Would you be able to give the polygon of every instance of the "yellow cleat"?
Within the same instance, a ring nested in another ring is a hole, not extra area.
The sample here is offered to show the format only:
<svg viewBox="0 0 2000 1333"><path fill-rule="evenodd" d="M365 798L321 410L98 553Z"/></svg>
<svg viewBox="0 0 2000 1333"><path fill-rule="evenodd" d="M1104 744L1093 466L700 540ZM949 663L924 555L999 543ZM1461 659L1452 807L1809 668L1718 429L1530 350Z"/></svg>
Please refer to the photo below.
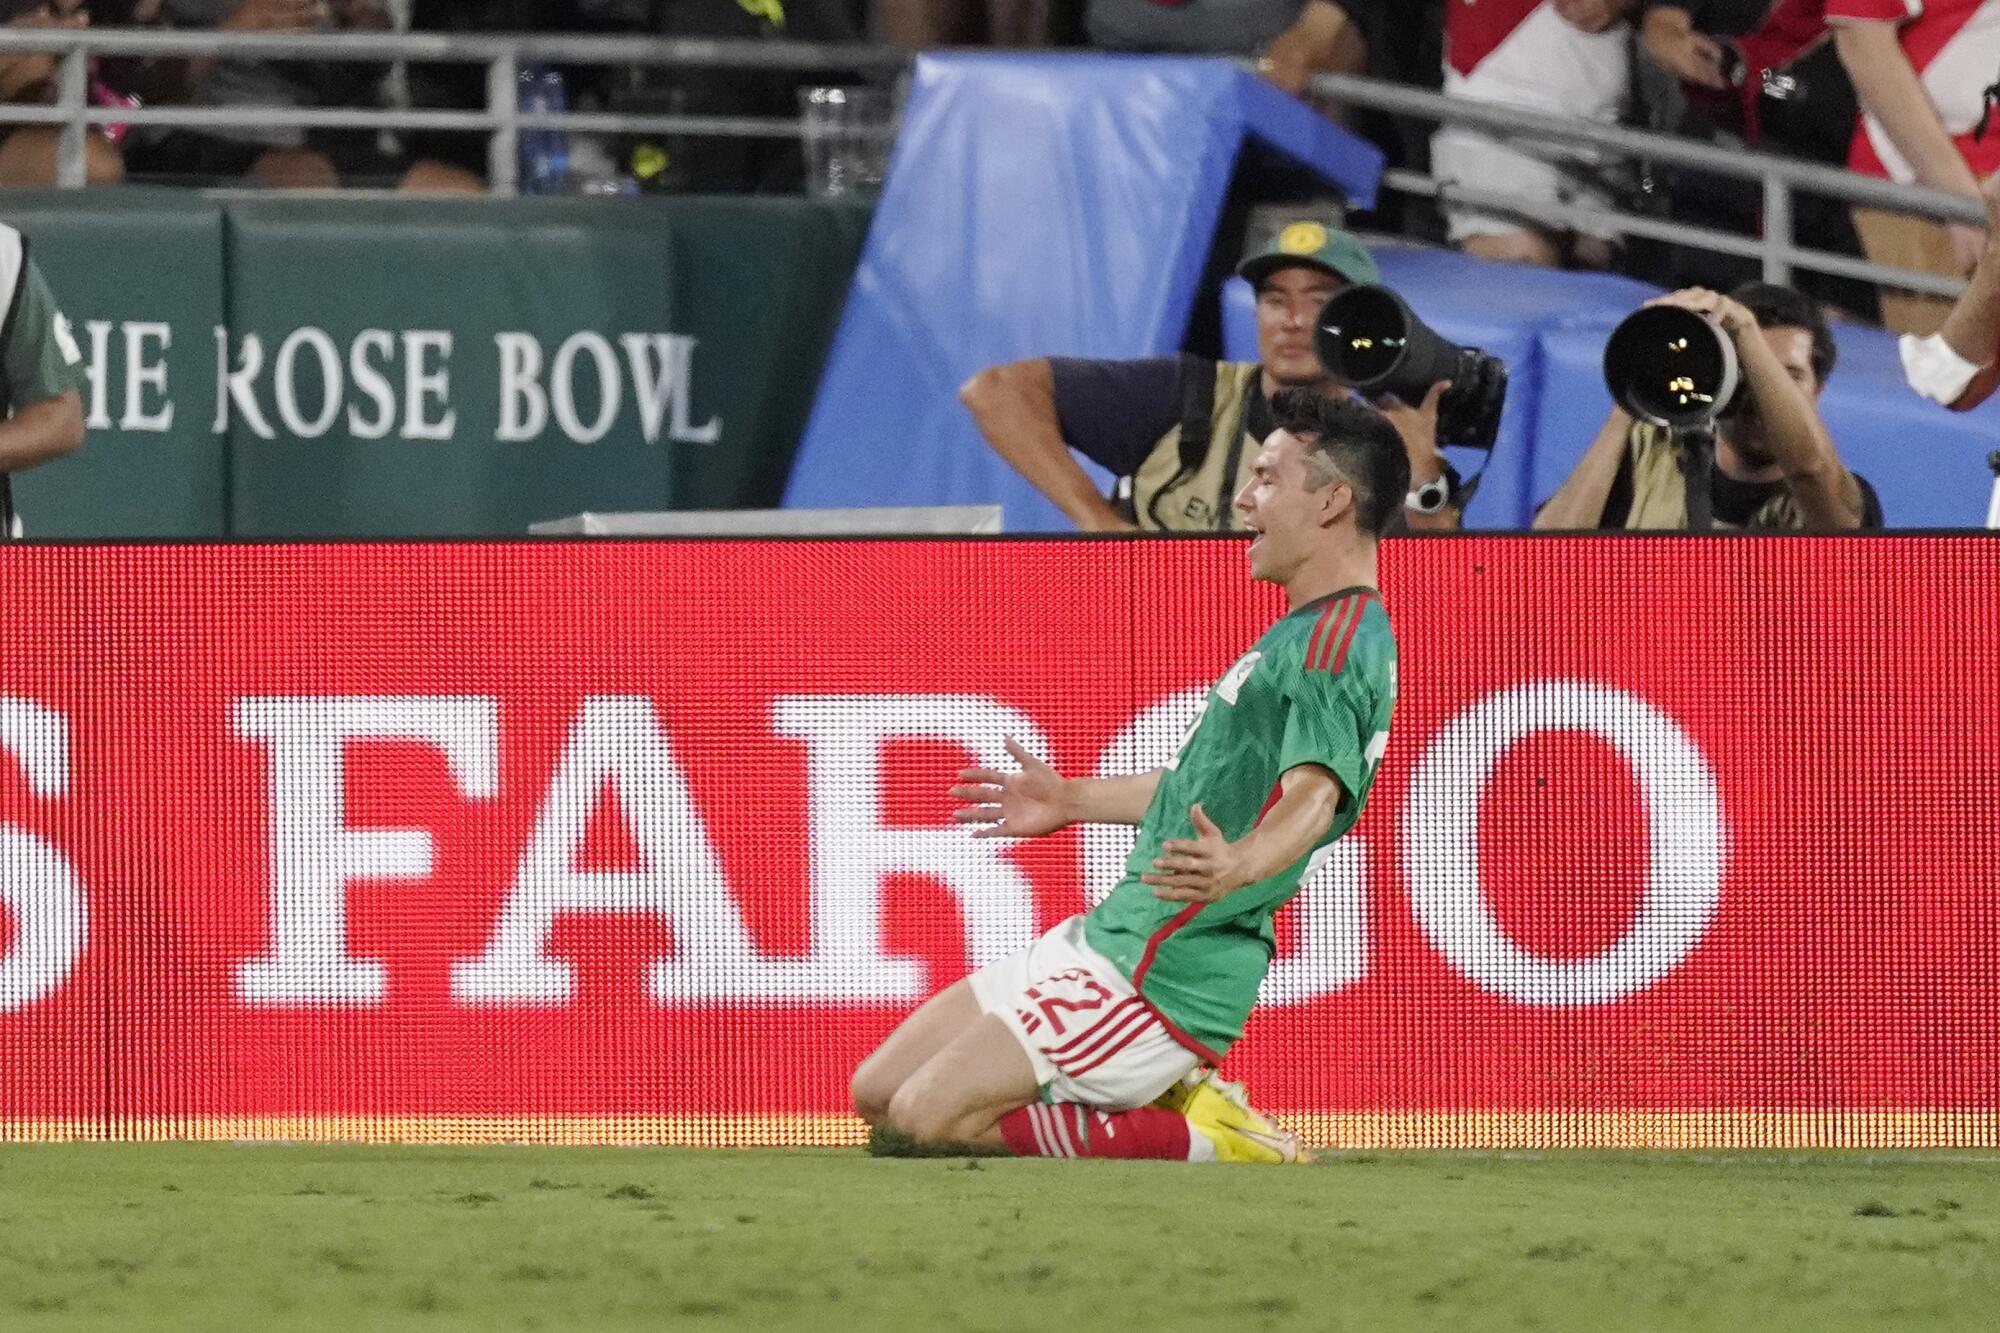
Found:
<svg viewBox="0 0 2000 1333"><path fill-rule="evenodd" d="M1228 1083L1210 1073L1187 1090L1182 1112L1195 1130L1203 1134L1214 1145L1217 1161L1270 1164L1309 1163L1311 1155L1291 1132L1271 1122L1249 1105L1240 1084Z"/></svg>

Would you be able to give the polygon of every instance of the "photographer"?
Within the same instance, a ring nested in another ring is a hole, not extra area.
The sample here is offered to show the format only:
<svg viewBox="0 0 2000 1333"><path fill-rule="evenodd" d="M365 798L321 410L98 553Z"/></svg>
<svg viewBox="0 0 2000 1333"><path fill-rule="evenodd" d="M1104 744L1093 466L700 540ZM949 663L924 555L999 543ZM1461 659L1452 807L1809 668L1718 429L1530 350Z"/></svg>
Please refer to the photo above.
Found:
<svg viewBox="0 0 2000 1333"><path fill-rule="evenodd" d="M1732 341L1743 378L1733 403L1715 423L1715 454L1707 479L1715 527L1835 530L1882 526L1881 506L1871 486L1841 462L1817 410L1817 400L1835 361L1835 346L1824 318L1809 300L1792 289L1759 282L1743 285L1728 297L1700 288L1685 289L1646 303L1679 307L1706 317ZM1533 519L1536 530L1689 529L1688 483L1681 470L1681 445L1671 433L1615 407L1575 470Z"/></svg>
<svg viewBox="0 0 2000 1333"><path fill-rule="evenodd" d="M1192 356L1123 360L1040 358L987 368L964 385L959 394L992 448L1084 531L1216 531L1241 528L1230 500L1246 479L1259 442L1273 430L1268 400L1279 389L1301 387L1342 398L1350 392L1332 381L1314 353L1314 329L1320 309L1334 293L1379 279L1374 261L1352 236L1308 221L1286 226L1271 245L1236 270L1257 290L1258 363L1219 363ZM1447 384L1438 383L1416 407L1385 398L1377 404L1406 442L1414 489L1404 516L1413 530L1457 528L1456 479L1437 447L1437 404ZM1121 478L1116 498L1102 496L1069 451L1072 447Z"/></svg>

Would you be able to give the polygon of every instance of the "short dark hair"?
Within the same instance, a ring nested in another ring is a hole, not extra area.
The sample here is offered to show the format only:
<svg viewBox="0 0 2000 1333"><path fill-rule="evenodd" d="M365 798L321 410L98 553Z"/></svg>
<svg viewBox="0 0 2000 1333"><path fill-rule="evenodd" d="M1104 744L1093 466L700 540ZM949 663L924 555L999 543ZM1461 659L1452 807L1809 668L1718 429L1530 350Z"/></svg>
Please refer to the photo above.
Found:
<svg viewBox="0 0 2000 1333"><path fill-rule="evenodd" d="M1804 294L1792 288L1760 281L1743 283L1729 295L1748 310L1763 328L1799 328L1809 333L1811 341L1810 361L1816 385L1824 386L1835 364L1837 349L1829 326L1817 304Z"/></svg>
<svg viewBox="0 0 2000 1333"><path fill-rule="evenodd" d="M1339 477L1354 486L1358 526L1379 540L1405 506L1410 486L1410 463L1399 432L1378 410L1355 398L1334 398L1306 388L1286 388L1273 395L1270 402L1275 427L1308 441L1308 462L1314 454L1323 457Z"/></svg>

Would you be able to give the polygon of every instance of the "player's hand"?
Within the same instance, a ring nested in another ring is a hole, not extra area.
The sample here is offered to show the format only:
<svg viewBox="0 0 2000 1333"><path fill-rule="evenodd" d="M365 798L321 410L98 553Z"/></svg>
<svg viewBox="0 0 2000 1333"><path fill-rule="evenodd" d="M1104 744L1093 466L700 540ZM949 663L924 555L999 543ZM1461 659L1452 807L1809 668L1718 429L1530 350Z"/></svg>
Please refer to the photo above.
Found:
<svg viewBox="0 0 2000 1333"><path fill-rule="evenodd" d="M959 784L949 789L952 797L970 803L952 812L954 821L974 825L973 838L1032 837L1059 830L1070 822L1066 782L1056 772L1010 737L1004 741L1008 753L1022 766L1017 774L982 768L971 768L961 771Z"/></svg>
<svg viewBox="0 0 2000 1333"><path fill-rule="evenodd" d="M1249 882L1239 872L1237 851L1197 803L1189 812L1197 835L1195 839L1170 839L1162 843L1161 853L1154 861L1152 871L1141 876L1143 882L1154 887L1155 896L1166 901L1213 903Z"/></svg>

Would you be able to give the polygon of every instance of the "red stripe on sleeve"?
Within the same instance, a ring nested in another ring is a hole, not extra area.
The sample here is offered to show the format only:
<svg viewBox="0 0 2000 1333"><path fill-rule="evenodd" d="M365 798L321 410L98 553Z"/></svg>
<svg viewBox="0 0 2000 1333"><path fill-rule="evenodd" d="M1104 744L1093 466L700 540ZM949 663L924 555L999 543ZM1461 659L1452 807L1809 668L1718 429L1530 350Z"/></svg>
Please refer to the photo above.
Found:
<svg viewBox="0 0 2000 1333"><path fill-rule="evenodd" d="M1256 823L1261 823L1262 820L1278 802L1282 798L1283 792L1282 782L1275 781L1257 817Z"/></svg>
<svg viewBox="0 0 2000 1333"><path fill-rule="evenodd" d="M1338 607L1337 602L1324 608L1310 637L1306 658L1308 665L1320 649L1321 638Z"/></svg>
<svg viewBox="0 0 2000 1333"><path fill-rule="evenodd" d="M1348 596L1335 605L1336 614L1328 630L1306 662L1307 669L1318 669L1324 667L1330 659L1335 645L1348 621L1355 599Z"/></svg>
<svg viewBox="0 0 2000 1333"><path fill-rule="evenodd" d="M1357 599L1357 611L1349 620L1330 667L1332 673L1337 674L1342 670L1348 652L1359 625L1365 614L1368 597L1365 593Z"/></svg>

